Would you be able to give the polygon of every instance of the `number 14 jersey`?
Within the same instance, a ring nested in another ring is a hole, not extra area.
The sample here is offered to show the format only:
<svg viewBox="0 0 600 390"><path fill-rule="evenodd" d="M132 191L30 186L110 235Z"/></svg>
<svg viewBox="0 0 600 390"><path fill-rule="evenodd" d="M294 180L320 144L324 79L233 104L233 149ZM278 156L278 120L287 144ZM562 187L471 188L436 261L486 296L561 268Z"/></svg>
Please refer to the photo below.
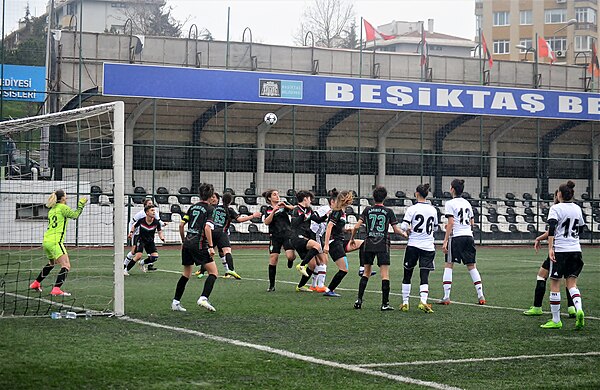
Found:
<svg viewBox="0 0 600 390"><path fill-rule="evenodd" d="M410 225L411 229L408 242L408 246L412 246L427 251L434 251L434 232L437 231L438 223L437 211L433 206L428 203L422 202L424 203L419 202L411 206L407 209L400 228L405 231Z"/></svg>

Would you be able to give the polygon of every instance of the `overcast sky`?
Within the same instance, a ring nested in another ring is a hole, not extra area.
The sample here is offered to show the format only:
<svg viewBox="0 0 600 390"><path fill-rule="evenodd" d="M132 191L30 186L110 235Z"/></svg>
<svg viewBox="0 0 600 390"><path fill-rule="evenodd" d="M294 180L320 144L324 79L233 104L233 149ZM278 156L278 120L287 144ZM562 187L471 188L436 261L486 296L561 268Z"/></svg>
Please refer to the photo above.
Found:
<svg viewBox="0 0 600 390"><path fill-rule="evenodd" d="M244 27L250 27L254 42L272 44L293 45L293 34L297 31L303 11L313 0L167 0L167 4L173 8L173 14L178 21L185 22L184 36L188 35L189 28L194 23L200 28L208 28L216 40L227 40L227 7L231 9L230 39L240 41ZM475 31L474 0L353 0L357 24L362 16L374 26L385 24L394 20L401 21L416 21L434 18L434 31L470 39L474 39ZM32 15L38 16L44 13L47 0L2 0L5 10L5 35L17 27L17 20L23 16L26 5L29 3Z"/></svg>

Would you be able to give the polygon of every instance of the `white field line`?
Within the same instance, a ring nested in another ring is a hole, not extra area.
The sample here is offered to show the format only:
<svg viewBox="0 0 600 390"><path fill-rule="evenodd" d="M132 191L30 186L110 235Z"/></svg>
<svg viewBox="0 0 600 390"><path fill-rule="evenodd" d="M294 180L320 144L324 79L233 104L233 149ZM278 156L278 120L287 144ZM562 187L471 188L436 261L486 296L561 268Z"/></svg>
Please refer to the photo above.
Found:
<svg viewBox="0 0 600 390"><path fill-rule="evenodd" d="M465 363L497 361L519 360L544 358L566 357L600 356L600 352L581 352L579 353L565 353L555 354L533 355L508 356L502 357L478 358L457 359L453 359L430 361L417 361L407 362L385 363L360 364L356 366L365 368L376 367L389 367L402 366L423 365Z"/></svg>
<svg viewBox="0 0 600 390"><path fill-rule="evenodd" d="M486 304L487 305L482 305L471 303L460 302L452 300L450 305L459 305L479 307L492 309L509 310L522 312L527 309L521 308L514 308L501 306L497 306ZM247 278L245 277L241 280L254 281L267 282L269 281L265 279L255 278ZM342 291L357 292L358 290L354 289L337 287L336 291ZM277 280L277 283L288 284L296 285L298 283L293 281L289 281ZM182 274L178 271L159 269L158 271L169 273ZM585 316L585 320L600 320L600 317ZM364 292L369 293L381 294L381 291L373 291L367 290ZM402 294L398 293L390 292L390 296L402 296ZM560 314L564 317L568 317L567 313ZM417 296L411 295L410 298L420 298ZM439 300L440 299L429 298L433 301ZM544 314L551 314L545 311ZM319 295L317 292L315 295Z"/></svg>
<svg viewBox="0 0 600 390"><path fill-rule="evenodd" d="M184 333L208 339L214 341L257 350L282 356L286 358L298 360L322 366L327 366L348 371L380 377L398 382L423 386L436 389L449 390L459 389L458 388L436 382L424 381L407 377L387 373L375 370L367 369L354 365L340 363L299 354L284 350L262 345L216 336L190 329L165 325L124 316L119 319L142 325Z"/></svg>

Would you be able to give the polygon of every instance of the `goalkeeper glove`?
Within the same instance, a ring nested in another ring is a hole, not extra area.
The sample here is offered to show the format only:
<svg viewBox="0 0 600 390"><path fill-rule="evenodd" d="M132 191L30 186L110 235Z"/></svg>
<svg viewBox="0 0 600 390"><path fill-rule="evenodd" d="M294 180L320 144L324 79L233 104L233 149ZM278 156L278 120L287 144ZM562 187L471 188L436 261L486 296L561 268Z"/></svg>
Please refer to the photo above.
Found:
<svg viewBox="0 0 600 390"><path fill-rule="evenodd" d="M86 197L83 197L79 199L78 204L79 207L84 207L88 200Z"/></svg>

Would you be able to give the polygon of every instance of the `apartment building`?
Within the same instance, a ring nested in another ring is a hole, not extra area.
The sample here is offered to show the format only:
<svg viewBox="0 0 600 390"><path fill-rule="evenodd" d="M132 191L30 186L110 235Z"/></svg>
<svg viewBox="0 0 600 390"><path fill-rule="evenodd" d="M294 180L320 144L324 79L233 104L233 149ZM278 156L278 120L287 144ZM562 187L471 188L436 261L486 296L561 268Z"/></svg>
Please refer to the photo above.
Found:
<svg viewBox="0 0 600 390"><path fill-rule="evenodd" d="M598 39L598 25L597 20L598 0L476 0L475 5L476 24L477 29L482 28L487 43L495 59L516 61L533 60L534 55L531 49L517 48L521 46L528 48L535 48L535 38L536 34L545 38L556 53L558 63L572 64L590 62L592 46ZM540 58L540 62L549 62L549 59Z"/></svg>

